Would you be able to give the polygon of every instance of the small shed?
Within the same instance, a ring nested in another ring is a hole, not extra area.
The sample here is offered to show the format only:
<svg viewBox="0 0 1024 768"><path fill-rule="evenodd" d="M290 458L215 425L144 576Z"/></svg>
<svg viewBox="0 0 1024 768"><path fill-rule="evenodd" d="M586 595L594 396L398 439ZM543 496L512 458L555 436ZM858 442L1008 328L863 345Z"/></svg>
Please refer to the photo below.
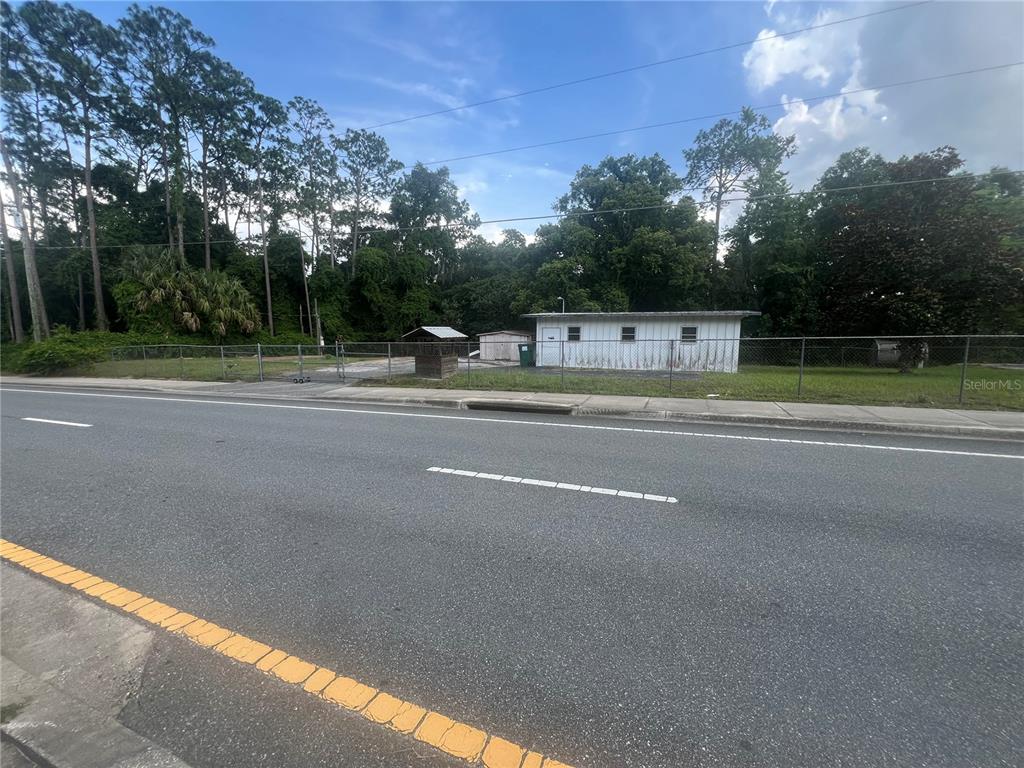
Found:
<svg viewBox="0 0 1024 768"><path fill-rule="evenodd" d="M519 361L519 344L533 342L533 336L529 332L510 330L503 330L478 334L479 346L479 360L502 361Z"/></svg>
<svg viewBox="0 0 1024 768"><path fill-rule="evenodd" d="M468 336L450 327L444 326L422 326L403 335L401 352L402 356L413 356L415 362L414 369L417 377L442 379L455 373L458 368L458 357L460 350L468 350L467 344Z"/></svg>

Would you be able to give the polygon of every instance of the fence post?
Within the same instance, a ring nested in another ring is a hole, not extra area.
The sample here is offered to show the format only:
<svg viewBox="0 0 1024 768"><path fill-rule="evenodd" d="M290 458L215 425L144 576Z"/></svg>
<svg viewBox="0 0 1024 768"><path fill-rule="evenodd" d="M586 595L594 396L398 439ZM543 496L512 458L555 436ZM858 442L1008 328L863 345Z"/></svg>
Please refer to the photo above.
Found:
<svg viewBox="0 0 1024 768"><path fill-rule="evenodd" d="M959 389L958 403L962 405L964 401L964 396L966 376L966 371L969 359L970 341L970 336L967 336L965 342L964 355L963 357Z"/></svg>
<svg viewBox="0 0 1024 768"><path fill-rule="evenodd" d="M142 347L143 360L144 364L143 369L143 376L146 377L148 376L148 362L146 352L146 347L144 344Z"/></svg>
<svg viewBox="0 0 1024 768"><path fill-rule="evenodd" d="M183 353L183 349L182 345L178 345L179 353L179 379L184 380L184 370Z"/></svg>
<svg viewBox="0 0 1024 768"><path fill-rule="evenodd" d="M341 370L340 366L339 347L337 340L336 340L334 345L335 349L336 367L336 375L339 380L342 378Z"/></svg>
<svg viewBox="0 0 1024 768"><path fill-rule="evenodd" d="M220 353L222 373L222 380L226 380L226 367L224 351L224 347L222 344L220 347Z"/></svg>
<svg viewBox="0 0 1024 768"><path fill-rule="evenodd" d="M259 381L262 383L264 380L264 373L263 366L262 351L261 344L257 342L257 355L258 371Z"/></svg>
<svg viewBox="0 0 1024 768"><path fill-rule="evenodd" d="M565 363L564 358L565 346L565 342L563 339L560 343L560 386L564 391L564 375Z"/></svg>
<svg viewBox="0 0 1024 768"><path fill-rule="evenodd" d="M304 368L302 350L302 344L297 345L298 358L299 374L298 378L300 383L304 383Z"/></svg>
<svg viewBox="0 0 1024 768"><path fill-rule="evenodd" d="M675 359L674 348L675 350L675 341L674 339L670 340L669 361L668 359L669 368L669 382L668 387L670 393L672 391L673 381L673 371Z"/></svg>
<svg viewBox="0 0 1024 768"><path fill-rule="evenodd" d="M392 366L391 355L391 344L389 341L387 344L387 358L388 362L387 369L387 382L390 383L391 381Z"/></svg>
<svg viewBox="0 0 1024 768"><path fill-rule="evenodd" d="M341 375L342 381L346 381L345 358L344 360L345 354L344 343L340 347L340 355Z"/></svg>
<svg viewBox="0 0 1024 768"><path fill-rule="evenodd" d="M467 384L471 379L471 342L467 342Z"/></svg>
<svg viewBox="0 0 1024 768"><path fill-rule="evenodd" d="M800 397L802 394L802 384L804 372L805 359L806 337L801 337L801 348L799 372L797 396Z"/></svg>

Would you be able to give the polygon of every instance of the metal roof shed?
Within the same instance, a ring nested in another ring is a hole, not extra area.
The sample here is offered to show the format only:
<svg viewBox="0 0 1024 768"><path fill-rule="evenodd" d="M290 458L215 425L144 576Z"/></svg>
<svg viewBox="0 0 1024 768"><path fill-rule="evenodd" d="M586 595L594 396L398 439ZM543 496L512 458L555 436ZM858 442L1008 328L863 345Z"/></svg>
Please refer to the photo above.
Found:
<svg viewBox="0 0 1024 768"><path fill-rule="evenodd" d="M518 348L519 344L532 342L534 335L525 331L503 330L478 334L480 356L480 360L489 360L493 361L504 360L515 361L519 360L519 353Z"/></svg>
<svg viewBox="0 0 1024 768"><path fill-rule="evenodd" d="M451 340L465 340L469 337L449 326L421 326L401 336L403 341L428 341Z"/></svg>
<svg viewBox="0 0 1024 768"><path fill-rule="evenodd" d="M414 369L417 376L428 378L442 379L455 373L458 367L458 355L461 349L468 354L468 336L450 327L444 326L422 326L402 335L401 354L405 356L414 355Z"/></svg>

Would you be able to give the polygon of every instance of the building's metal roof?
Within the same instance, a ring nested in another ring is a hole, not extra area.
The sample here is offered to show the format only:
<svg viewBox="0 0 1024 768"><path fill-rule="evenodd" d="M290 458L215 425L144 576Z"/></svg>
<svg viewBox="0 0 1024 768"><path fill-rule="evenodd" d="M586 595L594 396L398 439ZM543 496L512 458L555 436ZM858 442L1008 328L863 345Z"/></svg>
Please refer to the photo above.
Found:
<svg viewBox="0 0 1024 768"><path fill-rule="evenodd" d="M532 337L532 333L528 331L514 330L501 330L499 331L488 332L477 334L478 337L502 334Z"/></svg>
<svg viewBox="0 0 1024 768"><path fill-rule="evenodd" d="M453 328L445 326L422 326L403 335L403 339L418 332L423 331L428 333L440 339L467 339L468 337Z"/></svg>
<svg viewBox="0 0 1024 768"><path fill-rule="evenodd" d="M717 317L743 317L758 316L762 313L757 311L739 310L699 310L697 311L669 311L647 312L599 312L535 313L521 315L525 318L549 319L560 318L587 318L591 319L636 318L672 318Z"/></svg>

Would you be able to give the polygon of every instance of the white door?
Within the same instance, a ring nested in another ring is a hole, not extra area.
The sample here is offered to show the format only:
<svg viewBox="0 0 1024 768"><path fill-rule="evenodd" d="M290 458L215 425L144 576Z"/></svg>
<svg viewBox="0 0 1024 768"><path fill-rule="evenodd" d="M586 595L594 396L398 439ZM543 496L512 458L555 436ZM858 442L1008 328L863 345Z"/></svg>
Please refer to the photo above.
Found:
<svg viewBox="0 0 1024 768"><path fill-rule="evenodd" d="M561 363L561 327L546 327L542 329L541 338L540 365L545 366L559 366Z"/></svg>

